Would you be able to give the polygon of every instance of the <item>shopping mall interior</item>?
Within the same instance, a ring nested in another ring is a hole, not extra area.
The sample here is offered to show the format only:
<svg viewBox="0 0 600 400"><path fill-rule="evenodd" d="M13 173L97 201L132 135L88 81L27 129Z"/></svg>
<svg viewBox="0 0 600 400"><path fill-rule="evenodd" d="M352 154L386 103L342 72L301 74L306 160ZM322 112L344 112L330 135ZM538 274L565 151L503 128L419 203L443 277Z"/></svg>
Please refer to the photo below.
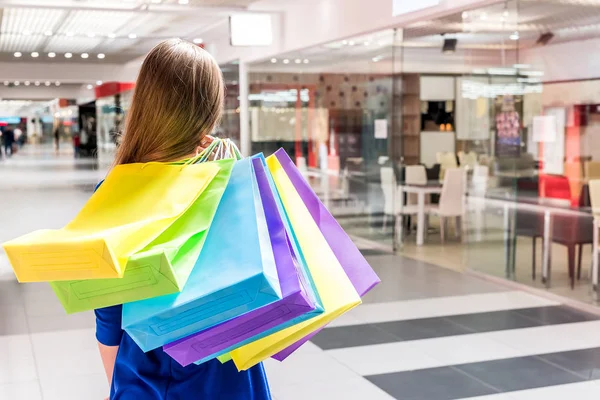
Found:
<svg viewBox="0 0 600 400"><path fill-rule="evenodd" d="M38 229L59 229L72 220L111 170L145 56L160 41L179 37L208 51L220 66L226 86L223 117L212 135L233 140L244 156L284 149L382 281L361 299L364 303L333 321L284 361L264 360L272 399L417 400L479 399L484 400L590 399L600 397L600 273L598 264L600 209L600 56L600 0L43 0L0 0L0 244ZM67 314L48 283L18 283L6 253L0 247L0 400L108 399L111 389L98 351L94 311ZM192 392L155 399L197 399ZM260 399L241 392L236 399Z"/></svg>

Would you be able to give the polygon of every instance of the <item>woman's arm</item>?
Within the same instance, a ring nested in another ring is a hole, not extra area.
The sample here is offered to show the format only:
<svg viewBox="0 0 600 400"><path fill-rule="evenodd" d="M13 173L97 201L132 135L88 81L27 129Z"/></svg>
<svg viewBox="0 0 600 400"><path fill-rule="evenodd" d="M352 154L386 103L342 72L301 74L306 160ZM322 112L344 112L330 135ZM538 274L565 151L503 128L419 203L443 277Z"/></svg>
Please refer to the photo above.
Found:
<svg viewBox="0 0 600 400"><path fill-rule="evenodd" d="M123 333L121 328L122 312L122 305L110 307L95 310L96 320L96 337L98 341L99 350L109 385L111 385L117 356Z"/></svg>
<svg viewBox="0 0 600 400"><path fill-rule="evenodd" d="M118 352L119 346L108 346L101 344L103 343L98 342L99 349L101 358L103 363L106 375L108 380L109 386L111 385L113 374L116 358Z"/></svg>

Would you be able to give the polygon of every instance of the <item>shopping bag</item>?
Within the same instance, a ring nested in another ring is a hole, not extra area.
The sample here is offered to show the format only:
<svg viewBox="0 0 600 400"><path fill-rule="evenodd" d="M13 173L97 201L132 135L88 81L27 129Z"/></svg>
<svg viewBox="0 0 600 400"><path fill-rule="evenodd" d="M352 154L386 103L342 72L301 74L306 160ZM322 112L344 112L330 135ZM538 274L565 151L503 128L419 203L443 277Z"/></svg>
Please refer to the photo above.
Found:
<svg viewBox="0 0 600 400"><path fill-rule="evenodd" d="M288 155L283 149L279 149L274 154L292 183L332 250L358 293L362 297L376 285L381 281L352 240L345 232L317 196ZM321 330L317 330L281 352L272 357L280 362Z"/></svg>
<svg viewBox="0 0 600 400"><path fill-rule="evenodd" d="M265 217L250 158L235 163L226 189L218 208L204 246L183 290L179 293L124 304L122 326L143 351L149 351L213 326L282 298L273 253L270 246Z"/></svg>
<svg viewBox="0 0 600 400"><path fill-rule="evenodd" d="M100 279L52 282L51 286L65 309L69 313L79 312L180 292L187 280L204 244L210 226L228 182L234 163L232 159L211 162L220 168L218 172L196 201L171 225L141 251L131 256L127 263L123 278L117 279Z"/></svg>
<svg viewBox="0 0 600 400"><path fill-rule="evenodd" d="M181 216L200 195L220 169L216 164L172 165L161 163L137 163L116 166L74 219L62 229L37 231L7 242L3 245L19 282L26 282L116 278L122 277L129 256L142 249Z"/></svg>
<svg viewBox="0 0 600 400"><path fill-rule="evenodd" d="M238 370L246 370L261 361L277 353L361 303L360 298L310 214L276 157L270 155L267 159L268 167L272 175L295 234L298 240L324 307L324 312L320 315L238 348L231 351L232 358Z"/></svg>
<svg viewBox="0 0 600 400"><path fill-rule="evenodd" d="M255 340L297 323L307 320L323 312L322 306L315 304L315 298L311 299L309 284L308 284L306 267L301 267L302 258L295 254L282 217L283 210L278 206L268 178L264 162L264 157L260 156L252 160L268 228L271 245L281 286L282 299L190 336L164 346L164 351L185 367L193 362L201 363Z"/></svg>

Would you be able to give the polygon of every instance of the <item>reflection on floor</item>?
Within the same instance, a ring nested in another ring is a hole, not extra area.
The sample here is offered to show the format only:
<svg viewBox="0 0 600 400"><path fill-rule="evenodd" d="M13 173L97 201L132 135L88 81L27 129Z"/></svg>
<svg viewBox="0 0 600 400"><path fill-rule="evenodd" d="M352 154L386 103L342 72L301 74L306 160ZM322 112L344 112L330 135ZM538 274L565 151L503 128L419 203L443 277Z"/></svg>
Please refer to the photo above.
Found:
<svg viewBox="0 0 600 400"><path fill-rule="evenodd" d="M414 230L404 238L403 245L398 248L397 254L461 272L471 270L502 278L506 277L505 241L502 216L494 210L488 210L485 216L485 226L477 228L471 213L467 214L466 225L467 234L461 239L456 238L452 224L448 240L442 245L439 233L439 221L432 217L430 229L423 246L416 246L415 240L416 236ZM536 288L547 290L552 293L589 304L597 304L592 295L590 275L592 258L591 245L585 245L582 254L582 270L581 279L575 282L575 288L571 289L568 273L568 260L566 247L556 244L552 244L551 285L548 290L542 283L541 278L542 255L541 250L541 239L537 238L536 259L536 279L532 279L532 238L518 236L516 242L515 276L509 278L515 281ZM348 215L338 218L342 226L354 235L387 246L390 250L392 246L392 222L388 221L386 229L382 230L383 220L381 215L366 216L362 215Z"/></svg>
<svg viewBox="0 0 600 400"><path fill-rule="evenodd" d="M265 363L274 397L278 400L312 399L379 400L403 399L412 400L488 399L492 400L565 398L588 399L600 397L600 318L569 308L560 303L499 285L415 259L442 250L432 233L429 243L417 250L409 238L404 251L412 257L392 254L364 240L355 240L381 278L383 283L366 296L363 305L336 321L283 363L269 360ZM15 282L4 255L0 253L0 399L51 400L100 399L107 395L108 389L94 340L94 320L91 312L66 316L47 284L19 284ZM72 159L55 157L42 151L35 155L24 152L0 164L0 189L3 205L0 209L0 241L37 228L62 226L85 201L102 173L86 167L75 169ZM442 247L447 259L462 246L450 241ZM482 265L503 254L495 250L480 260ZM561 270L557 254L554 281L559 282ZM527 261L527 252L517 255Z"/></svg>

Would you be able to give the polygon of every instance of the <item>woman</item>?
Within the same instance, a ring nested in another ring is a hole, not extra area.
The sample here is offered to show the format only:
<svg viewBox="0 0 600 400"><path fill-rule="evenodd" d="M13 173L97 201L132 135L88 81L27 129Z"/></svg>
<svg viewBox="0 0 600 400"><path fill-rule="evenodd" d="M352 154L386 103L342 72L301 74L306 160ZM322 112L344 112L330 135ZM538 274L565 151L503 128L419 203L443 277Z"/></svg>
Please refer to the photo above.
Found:
<svg viewBox="0 0 600 400"><path fill-rule="evenodd" d="M115 165L129 163L158 161L165 162L181 160L195 155L212 141L208 135L215 127L221 116L224 99L224 86L220 69L212 57L198 46L178 39L173 39L161 43L149 52L143 64L137 81L122 140L116 154ZM106 374L111 385L110 400L171 400L201 399L262 400L271 398L263 366L259 364L247 371L238 372L232 361L222 365L217 359L200 365L182 367L159 348L145 354L121 328L121 305L96 310L96 335Z"/></svg>

